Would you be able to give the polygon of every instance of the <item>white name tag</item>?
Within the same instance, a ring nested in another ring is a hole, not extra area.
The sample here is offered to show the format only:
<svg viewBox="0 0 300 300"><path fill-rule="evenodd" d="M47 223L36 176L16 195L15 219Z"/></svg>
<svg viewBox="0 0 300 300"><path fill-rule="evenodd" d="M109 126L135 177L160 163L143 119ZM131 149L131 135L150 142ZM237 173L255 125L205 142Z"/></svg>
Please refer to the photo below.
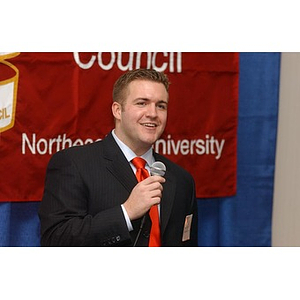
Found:
<svg viewBox="0 0 300 300"><path fill-rule="evenodd" d="M191 225L192 223L193 214L189 214L191 215L187 215L185 219L184 227L183 231L182 240L183 242L189 240L190 238Z"/></svg>

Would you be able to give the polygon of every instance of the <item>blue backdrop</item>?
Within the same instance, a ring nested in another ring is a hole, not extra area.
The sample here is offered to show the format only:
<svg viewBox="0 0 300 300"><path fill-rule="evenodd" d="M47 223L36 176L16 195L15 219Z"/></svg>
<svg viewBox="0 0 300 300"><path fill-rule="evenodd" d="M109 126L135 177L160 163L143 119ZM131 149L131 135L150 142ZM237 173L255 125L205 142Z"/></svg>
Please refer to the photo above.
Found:
<svg viewBox="0 0 300 300"><path fill-rule="evenodd" d="M273 201L273 191L277 129L280 67L280 53L240 53L239 103L238 128L238 152L237 195L233 197L205 200L198 201L199 215L199 246L271 246L272 205Z"/></svg>
<svg viewBox="0 0 300 300"><path fill-rule="evenodd" d="M238 160L237 195L233 197L198 200L199 218L199 236L198 240L199 246L271 246L271 229L274 174L278 107L280 59L280 53L240 53L239 102L238 131ZM39 246L39 221L37 213L39 202L29 202L27 203L0 203L0 246Z"/></svg>

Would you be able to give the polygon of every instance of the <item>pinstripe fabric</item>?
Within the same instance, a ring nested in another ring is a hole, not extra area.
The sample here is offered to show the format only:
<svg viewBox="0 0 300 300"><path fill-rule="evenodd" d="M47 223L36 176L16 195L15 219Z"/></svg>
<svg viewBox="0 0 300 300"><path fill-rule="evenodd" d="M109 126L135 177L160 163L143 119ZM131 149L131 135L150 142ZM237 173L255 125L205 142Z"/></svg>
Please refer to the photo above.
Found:
<svg viewBox="0 0 300 300"><path fill-rule="evenodd" d="M131 246L139 229L140 219L132 222L134 230L129 232L121 207L129 196L132 189L137 183L137 179L125 157L110 133L104 140L96 143L70 148L57 153L50 160L47 171L44 194L39 211L39 215L41 223L41 245L46 246ZM190 175L182 169L156 153L155 158L165 163L167 167L166 180L161 205L161 224L162 246L180 246L189 245L197 240L197 234L195 229L195 239L189 242L182 243L181 238L185 216L197 209L194 197L194 183ZM148 246L150 220L145 226L139 246ZM195 218L194 226L197 227Z"/></svg>

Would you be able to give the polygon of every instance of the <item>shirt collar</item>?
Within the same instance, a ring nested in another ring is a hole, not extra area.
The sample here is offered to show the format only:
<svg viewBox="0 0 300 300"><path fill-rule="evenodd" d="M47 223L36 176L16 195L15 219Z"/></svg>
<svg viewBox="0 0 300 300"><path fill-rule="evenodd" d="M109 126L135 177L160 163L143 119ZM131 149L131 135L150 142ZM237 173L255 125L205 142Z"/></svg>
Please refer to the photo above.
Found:
<svg viewBox="0 0 300 300"><path fill-rule="evenodd" d="M132 162L130 161L137 156L132 150L117 137L115 133L115 130L113 130L112 133L112 135L118 145L122 151L126 158L128 162ZM153 155L153 149L151 146L150 149L140 157L141 157L146 160L148 166L150 167L154 162L155 161Z"/></svg>

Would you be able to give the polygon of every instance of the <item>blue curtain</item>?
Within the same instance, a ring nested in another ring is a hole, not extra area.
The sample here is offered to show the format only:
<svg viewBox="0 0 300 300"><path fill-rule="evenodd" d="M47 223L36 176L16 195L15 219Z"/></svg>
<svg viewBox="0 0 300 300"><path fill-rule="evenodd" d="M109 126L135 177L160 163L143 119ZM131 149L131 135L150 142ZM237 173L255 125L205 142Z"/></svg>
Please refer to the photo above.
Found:
<svg viewBox="0 0 300 300"><path fill-rule="evenodd" d="M199 236L198 240L199 246L271 246L272 205L273 201L273 192L278 111L279 85L280 63L280 53L240 53L239 102L238 129L238 159L237 182L237 194L233 197L204 200L198 200L199 218Z"/></svg>
<svg viewBox="0 0 300 300"><path fill-rule="evenodd" d="M37 212L38 210L39 202L26 202L22 203L0 203L0 246L40 246L39 237L39 221Z"/></svg>
<svg viewBox="0 0 300 300"><path fill-rule="evenodd" d="M271 246L271 224L274 176L276 138L277 124L280 59L280 53L240 53L239 105L238 142L238 160L237 195L233 197L210 199L199 199L198 203L199 215L199 233L198 240L199 246ZM0 246L39 246L39 221L37 213L39 205L38 201L25 203L0 203Z"/></svg>

